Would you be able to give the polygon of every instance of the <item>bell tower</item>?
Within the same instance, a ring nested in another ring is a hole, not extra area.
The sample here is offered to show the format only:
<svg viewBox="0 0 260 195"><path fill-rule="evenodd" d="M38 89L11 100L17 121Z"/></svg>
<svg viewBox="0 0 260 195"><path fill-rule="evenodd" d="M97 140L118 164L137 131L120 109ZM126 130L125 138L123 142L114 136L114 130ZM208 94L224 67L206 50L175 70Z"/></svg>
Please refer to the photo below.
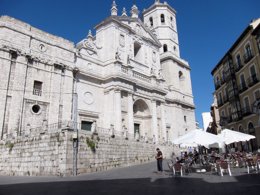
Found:
<svg viewBox="0 0 260 195"><path fill-rule="evenodd" d="M161 3L160 0L156 0L154 4L149 8L143 11L143 18L144 22L154 33L157 37L157 39L161 42L162 46L159 53L163 53L169 51L171 52L178 57L180 57L179 49L179 45L177 29L176 20L176 12L172 7L167 4L167 2Z"/></svg>
<svg viewBox="0 0 260 195"><path fill-rule="evenodd" d="M162 3L160 0L156 0L149 8L143 11L143 22L151 31L157 38L161 44L161 47L159 51L160 55L160 62L162 74L166 83L168 92L166 98L167 96L167 100L166 107L171 104L171 110L169 107L165 117L170 119L166 121L171 129L178 129L177 131L173 131L173 137L177 137L182 134L188 130L195 128L195 113L194 111L195 107L193 97L190 72L191 70L187 61L186 61L180 57L178 34L176 22L176 11L166 2ZM169 118L173 118L172 120Z"/></svg>

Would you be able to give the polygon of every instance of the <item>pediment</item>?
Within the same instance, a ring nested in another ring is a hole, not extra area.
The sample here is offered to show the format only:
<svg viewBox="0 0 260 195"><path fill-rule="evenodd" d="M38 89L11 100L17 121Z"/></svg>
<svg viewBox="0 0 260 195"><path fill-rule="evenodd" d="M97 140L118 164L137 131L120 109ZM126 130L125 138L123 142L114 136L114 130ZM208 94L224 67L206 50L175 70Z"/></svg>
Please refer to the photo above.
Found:
<svg viewBox="0 0 260 195"><path fill-rule="evenodd" d="M99 24L95 27L97 29L106 24L113 22L117 23L120 27L128 29L130 32L134 34L141 39L143 39L150 42L158 47L161 47L161 43L158 40L155 34L147 27L144 24L139 18L133 18L125 16L111 16Z"/></svg>
<svg viewBox="0 0 260 195"><path fill-rule="evenodd" d="M119 17L120 22L124 23L123 24L128 26L128 28L130 28L132 32L133 33L137 36L148 41L152 42L157 45L159 46L161 45L153 31L152 31L147 27L144 25L142 21L138 18L139 19L132 18L128 18L122 19Z"/></svg>

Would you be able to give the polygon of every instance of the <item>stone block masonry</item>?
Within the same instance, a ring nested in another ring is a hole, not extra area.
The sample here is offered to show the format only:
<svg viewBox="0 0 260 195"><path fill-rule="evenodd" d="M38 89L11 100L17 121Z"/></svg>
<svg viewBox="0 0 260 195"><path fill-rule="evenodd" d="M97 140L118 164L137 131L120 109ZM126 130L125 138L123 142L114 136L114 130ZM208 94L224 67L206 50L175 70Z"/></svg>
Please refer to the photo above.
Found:
<svg viewBox="0 0 260 195"><path fill-rule="evenodd" d="M0 146L0 175L32 176L69 176L73 175L73 131L66 130L53 133L46 133L28 137L18 137L1 141ZM155 161L155 148L160 147L164 153L165 157L169 157L173 151L173 146L167 145L160 146L152 143L148 143L134 140L126 140L120 137L112 137L105 135L97 135L96 139L91 136L91 134L87 134L84 132L79 132L79 139L77 159L77 173L80 174L101 171L111 169L117 167L123 167L153 161Z"/></svg>

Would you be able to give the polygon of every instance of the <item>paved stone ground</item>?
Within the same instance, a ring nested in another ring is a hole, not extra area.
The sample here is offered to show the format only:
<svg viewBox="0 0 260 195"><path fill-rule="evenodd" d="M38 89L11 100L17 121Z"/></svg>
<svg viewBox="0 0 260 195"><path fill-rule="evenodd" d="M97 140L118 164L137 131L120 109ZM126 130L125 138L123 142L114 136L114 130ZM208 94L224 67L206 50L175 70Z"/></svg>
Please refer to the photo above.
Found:
<svg viewBox="0 0 260 195"><path fill-rule="evenodd" d="M131 194L138 195L145 194L149 195L164 194L209 194L246 194L251 195L256 194L260 194L260 174L255 173L247 174L245 168L241 169L237 168L232 169L233 176L225 175L222 177L213 173L191 173L182 177L178 176L173 176L166 165L166 161L164 161L164 173L160 174L156 173L156 162L124 168L119 168L103 172L81 175L74 177L68 177L64 178L56 177L14 177L0 176L0 195L34 195L61 194L65 195L70 194L76 195L78 194L97 195L101 194L126 195Z"/></svg>

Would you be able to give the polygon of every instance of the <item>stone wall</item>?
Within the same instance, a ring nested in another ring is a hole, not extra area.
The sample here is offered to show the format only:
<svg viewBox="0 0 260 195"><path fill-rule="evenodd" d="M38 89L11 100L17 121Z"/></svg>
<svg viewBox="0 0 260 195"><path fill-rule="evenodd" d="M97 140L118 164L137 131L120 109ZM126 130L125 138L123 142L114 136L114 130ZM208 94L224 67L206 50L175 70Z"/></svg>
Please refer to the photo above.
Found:
<svg viewBox="0 0 260 195"><path fill-rule="evenodd" d="M52 175L53 176L68 176L73 175L73 136L74 132L65 130L54 133L43 133L35 136L25 137L10 138L5 141L0 141L0 175L38 176ZM152 143L148 143L134 140L127 140L123 138L104 135L98 135L94 137L92 135L80 132L79 135L79 139L77 161L77 173L80 174L93 172L111 169L117 167L123 167L153 161L155 161L154 157L156 153L155 151L156 147L160 147L163 152L165 157L169 158L173 151L173 147L165 145L163 146L159 146ZM90 147L94 145L96 147Z"/></svg>
<svg viewBox="0 0 260 195"><path fill-rule="evenodd" d="M18 137L14 139L8 139L5 141L1 141L0 146L0 174L3 175L35 176L44 175L62 175L66 170L66 166L67 144L68 140L67 136L67 132L56 132L58 133L44 134L39 134L38 136L26 137Z"/></svg>

